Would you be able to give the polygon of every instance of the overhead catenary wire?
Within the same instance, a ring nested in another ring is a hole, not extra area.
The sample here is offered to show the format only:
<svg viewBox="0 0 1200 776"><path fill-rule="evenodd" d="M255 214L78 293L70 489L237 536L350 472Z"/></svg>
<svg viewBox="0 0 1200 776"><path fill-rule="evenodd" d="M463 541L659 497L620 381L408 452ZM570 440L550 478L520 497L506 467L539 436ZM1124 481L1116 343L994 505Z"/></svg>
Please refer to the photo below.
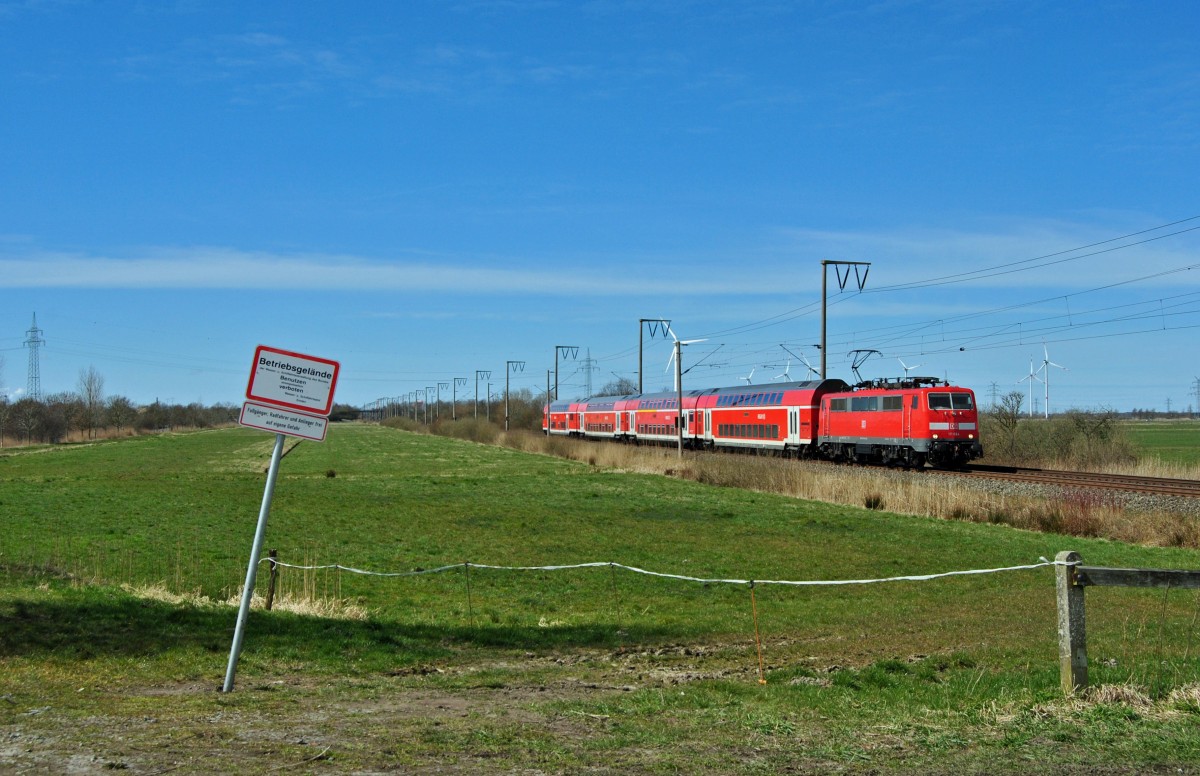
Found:
<svg viewBox="0 0 1200 776"><path fill-rule="evenodd" d="M874 294L953 284L1041 268L1125 249L1190 232L1200 230L1200 225L1075 256L1066 255L1143 235L1200 219L1200 214L1115 237L1064 250L968 272L936 277L912 282L872 288L857 293ZM749 332L775 326L815 312L821 307L818 301L768 317L732 328L702 333L705 337L716 337ZM1055 295L1051 300L1104 290L1190 270L1200 265L1190 265L1065 295ZM954 320L970 317L979 317L1043 303L1049 300L1042 299L990 310L974 312L946 320ZM858 294L839 294L829 300L829 307L855 299ZM874 331L889 330L898 327L882 327L858 332L864 334ZM912 328L915 324L904 324L901 328Z"/></svg>
<svg viewBox="0 0 1200 776"><path fill-rule="evenodd" d="M892 291L946 285L1053 266L1059 264L1104 254L1190 232L1200 230L1200 225L1138 241L1075 256L1059 257L1166 228L1200 219L1200 214L1166 224L1097 242L1036 257L1007 263L972 271L905 283L866 289L861 293L883 293ZM1045 260L1054 259L1056 260L1013 269L1018 266Z"/></svg>

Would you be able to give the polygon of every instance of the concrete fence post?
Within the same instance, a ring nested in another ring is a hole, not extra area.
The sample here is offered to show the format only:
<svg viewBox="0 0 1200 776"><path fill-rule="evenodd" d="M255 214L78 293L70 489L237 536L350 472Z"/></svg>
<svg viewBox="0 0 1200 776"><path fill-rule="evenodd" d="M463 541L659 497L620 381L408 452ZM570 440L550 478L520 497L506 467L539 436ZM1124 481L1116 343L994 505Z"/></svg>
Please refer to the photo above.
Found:
<svg viewBox="0 0 1200 776"><path fill-rule="evenodd" d="M1082 557L1072 551L1063 551L1056 555L1056 571L1057 615L1061 685L1064 693L1069 695L1088 687L1088 670L1086 648L1085 606L1084 588L1077 576L1077 569Z"/></svg>

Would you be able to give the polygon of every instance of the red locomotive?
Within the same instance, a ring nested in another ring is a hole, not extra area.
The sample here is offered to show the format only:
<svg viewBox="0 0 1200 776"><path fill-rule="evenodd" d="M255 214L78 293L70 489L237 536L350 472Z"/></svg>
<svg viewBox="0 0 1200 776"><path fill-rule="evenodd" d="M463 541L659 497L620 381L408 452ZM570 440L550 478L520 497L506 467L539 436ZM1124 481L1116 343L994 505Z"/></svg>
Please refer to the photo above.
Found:
<svg viewBox="0 0 1200 776"><path fill-rule="evenodd" d="M970 389L952 386L930 377L866 382L852 388L841 380L794 382L684 391L681 402L676 392L590 398L576 402L557 401L544 409L543 430L547 434L642 443L678 443L678 418L683 414L683 443L690 448L772 451L783 455L920 468L927 464L943 468L957 468L982 454L975 397Z"/></svg>

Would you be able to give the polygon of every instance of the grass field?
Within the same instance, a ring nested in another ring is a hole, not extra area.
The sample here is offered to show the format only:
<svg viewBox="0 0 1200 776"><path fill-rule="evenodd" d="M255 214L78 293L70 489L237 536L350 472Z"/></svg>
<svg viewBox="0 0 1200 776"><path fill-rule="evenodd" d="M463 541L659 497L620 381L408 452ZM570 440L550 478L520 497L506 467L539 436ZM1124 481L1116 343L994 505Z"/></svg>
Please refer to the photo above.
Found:
<svg viewBox="0 0 1200 776"><path fill-rule="evenodd" d="M272 437L238 429L9 453L0 457L0 761L19 771L255 772L292 767L303 771L776 773L782 771L1019 772L1031 761L1054 770L1200 769L1200 661L1195 636L1200 603L1193 591L1089 591L1088 632L1095 694L1064 700L1059 693L1052 569L855 587L777 587L709 584L654 578L608 568L521 572L477 570L394 578L283 569L278 585L286 610L252 612L235 693L219 694L236 612L228 603L245 573ZM399 572L463 562L519 566L606 561L697 577L775 580L870 578L1027 564L1071 548L1095 565L1196 568L1194 551L1139 547L829 505L655 476L617 473L554 458L362 425L336 425L325 444L301 443L284 458L266 541L283 561ZM762 638L762 685L755 614Z"/></svg>
<svg viewBox="0 0 1200 776"><path fill-rule="evenodd" d="M1123 426L1141 453L1148 457L1156 457L1167 463L1173 463L1200 466L1200 421L1190 420L1172 420L1168 421L1136 421L1124 423Z"/></svg>

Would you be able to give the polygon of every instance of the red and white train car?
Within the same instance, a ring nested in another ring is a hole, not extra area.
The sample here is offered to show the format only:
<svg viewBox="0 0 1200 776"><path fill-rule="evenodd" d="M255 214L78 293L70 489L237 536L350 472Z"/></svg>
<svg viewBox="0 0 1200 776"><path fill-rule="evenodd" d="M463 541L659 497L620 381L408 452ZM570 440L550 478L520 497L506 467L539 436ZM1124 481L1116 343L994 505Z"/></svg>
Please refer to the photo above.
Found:
<svg viewBox="0 0 1200 776"><path fill-rule="evenodd" d="M841 380L809 381L714 389L703 393L699 400L699 409L704 413L704 427L700 438L704 446L714 448L770 450L783 454L808 457L815 454L818 434L818 414L822 397L831 392L849 389Z"/></svg>
<svg viewBox="0 0 1200 776"><path fill-rule="evenodd" d="M975 395L970 389L950 385L931 378L914 378L907 380L871 382L848 392L827 394L822 400L820 410L820 455L826 459L920 467L928 463L940 467L958 467L982 455Z"/></svg>

